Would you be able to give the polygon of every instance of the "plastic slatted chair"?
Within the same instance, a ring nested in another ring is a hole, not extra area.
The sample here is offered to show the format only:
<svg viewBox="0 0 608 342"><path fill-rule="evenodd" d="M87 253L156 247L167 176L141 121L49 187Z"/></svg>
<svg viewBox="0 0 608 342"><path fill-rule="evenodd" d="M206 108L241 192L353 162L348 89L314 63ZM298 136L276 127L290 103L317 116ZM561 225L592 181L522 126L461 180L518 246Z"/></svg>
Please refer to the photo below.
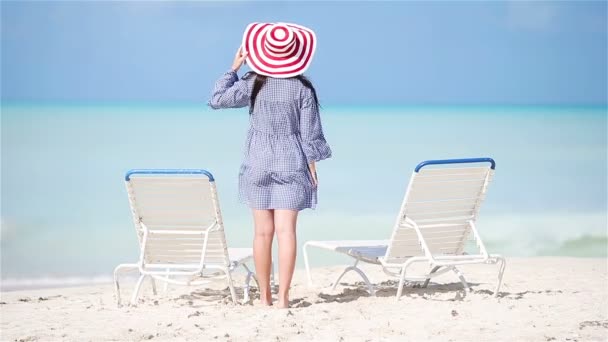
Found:
<svg viewBox="0 0 608 342"><path fill-rule="evenodd" d="M380 265L385 273L399 279L399 285L396 297L400 299L405 280L424 282L421 286L426 287L431 278L450 271L454 272L459 278L465 289L471 289L457 266L467 264L500 264L497 284L493 295L498 296L506 263L502 256L488 253L475 225L481 204L485 197L488 186L494 176L495 162L490 158L474 158L470 159L435 160L421 162L414 170L390 239L386 240L307 241L303 247L308 283L312 286L307 248L316 247L345 254L355 259L354 265L347 267L339 276L332 286L334 290L342 277L350 271L354 271L362 277L371 295L374 295L374 288L365 273L357 266L360 261ZM421 262L430 264L430 271L426 274L412 274L407 272L410 265ZM476 243L478 250L476 254L466 254L464 250L466 242L471 234ZM485 162L488 166L478 166Z"/></svg>
<svg viewBox="0 0 608 342"><path fill-rule="evenodd" d="M247 272L243 300L248 301L250 280L256 278L245 263L252 258L252 248L228 248L214 179L211 173L205 170L179 169L181 170L130 170L125 177L131 211L140 246L140 255L138 263L118 265L114 272L114 280L117 299L119 306L121 301L118 277L122 271L137 269L140 275L131 298L131 305L136 304L142 283L148 276L152 282L154 294L156 294L155 280L180 285L198 285L210 282L213 278L226 279L234 304L237 301L231 273L240 266Z"/></svg>

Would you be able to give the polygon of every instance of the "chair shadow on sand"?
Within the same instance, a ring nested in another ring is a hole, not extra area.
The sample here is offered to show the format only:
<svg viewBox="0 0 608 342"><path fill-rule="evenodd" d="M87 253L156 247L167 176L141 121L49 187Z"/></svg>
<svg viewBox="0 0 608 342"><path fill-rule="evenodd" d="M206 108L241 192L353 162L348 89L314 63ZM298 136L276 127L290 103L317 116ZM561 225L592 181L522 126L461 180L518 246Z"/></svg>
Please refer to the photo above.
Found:
<svg viewBox="0 0 608 342"><path fill-rule="evenodd" d="M357 282L352 284L348 283L339 283L343 286L347 286L340 292L332 293L327 293L321 292L317 293L316 298L295 298L290 301L290 308L302 308L310 306L314 304L337 303L345 303L355 301L363 297L371 297L364 282ZM419 284L406 284L403 295L410 298L421 298L426 300L445 301L459 301L466 297L467 293L462 287L462 283L458 282L443 284L439 284L431 282L426 288L422 288ZM193 291L188 294L183 294L178 297L173 298L174 301L184 301L194 308L206 306L214 302L230 303L230 292L228 288L219 290L207 289L200 289ZM376 289L376 297L395 297L397 290L396 281L390 280L374 285ZM250 288L250 300L242 305L252 305L255 300L259 299L259 293L257 288ZM438 298L430 298L437 294L454 294L453 298L442 299ZM475 291L473 292L492 295L493 292L486 290ZM206 305L195 305L194 303L203 301ZM468 283L473 287L480 284L475 283ZM500 293L501 297L508 294ZM273 288L275 294L277 289Z"/></svg>
<svg viewBox="0 0 608 342"><path fill-rule="evenodd" d="M427 287L423 287L418 283L406 283L404 289L403 296L415 299L421 299L435 301L461 301L468 295L478 295L495 296L494 292L487 289L474 289L481 284L477 283L468 282L471 288L470 292L465 290L460 282L456 282L444 284L435 283L431 282ZM340 285L345 286L344 290L338 294L318 293L317 295L321 300L314 303L345 303L355 301L362 297L371 297L364 282L357 282L353 284L345 283L340 283ZM518 300L522 299L527 295L560 295L564 292L561 290L528 290L521 292L508 292L502 291L498 293L497 298L503 298L513 300ZM374 285L376 289L376 297L394 297L397 292L397 281L389 280ZM439 294L444 296L435 296Z"/></svg>
<svg viewBox="0 0 608 342"><path fill-rule="evenodd" d="M176 297L170 298L175 302L180 302L194 308L200 308L218 304L218 303L225 304L232 304L230 289L227 287L223 289L214 289L200 288L192 291L187 294L182 294ZM257 294L257 289L250 289L251 298L249 300L249 304L253 299L255 293L255 298L259 297ZM243 289L235 289L237 296L243 296Z"/></svg>
<svg viewBox="0 0 608 342"><path fill-rule="evenodd" d="M460 282L446 283L437 283L431 282L427 287L423 287L418 283L406 283L402 296L412 299L420 299L432 301L442 301L446 302L461 301L469 295L479 295L494 296L494 292L487 289L474 289L481 284L468 282L471 287L471 292L464 290ZM314 296L294 298L290 302L290 308L303 308L318 304L339 303L348 303L358 300L363 297L370 297L367 286L363 281L353 283L340 283L344 288L340 291L319 292ZM192 308L200 308L220 303L228 305L232 304L230 291L227 287L223 289L199 289L171 298L172 302L180 302ZM523 292L500 292L497 297L515 300L523 299L526 295L535 294L556 295L564 293L560 290L546 290L532 291L528 290ZM397 290L397 281L389 280L374 284L376 297L395 297ZM253 305L255 300L259 300L259 290L253 286L250 290L250 300L238 305ZM242 289L237 289L237 295L242 296ZM274 285L273 293L277 292L278 286ZM140 302L146 302L142 298Z"/></svg>
<svg viewBox="0 0 608 342"><path fill-rule="evenodd" d="M403 296L410 298L419 298L427 300L444 301L459 301L466 297L467 293L463 288L460 282L441 284L431 282L428 286L424 288L418 283L407 283L404 287ZM362 297L371 297L368 291L367 285L363 282L357 282L353 284L345 283L340 283L341 286L347 286L341 293L331 294L322 292L316 295L321 299L315 303L334 303L332 302L344 303L357 300ZM397 290L397 286L398 282L393 280L388 280L374 285L376 292L375 297L395 297ZM431 298L437 294L453 294L453 297L445 299L441 298ZM480 285L476 283L468 283L472 287Z"/></svg>
<svg viewBox="0 0 608 342"><path fill-rule="evenodd" d="M183 294L172 299L176 302L183 301L191 307L194 308L199 308L211 305L215 305L219 302L223 304L231 304L231 296L229 288L225 288L220 290L202 289L195 290L187 294ZM290 308L304 308L313 304L305 300L305 298L295 298L290 301ZM240 305L253 305L255 300L259 300L259 292L257 288L250 288L250 296L248 301L244 303L241 302ZM242 296L242 289L236 289L237 295ZM272 290L275 294L278 290L278 286L274 286ZM199 304L194 304L198 302Z"/></svg>

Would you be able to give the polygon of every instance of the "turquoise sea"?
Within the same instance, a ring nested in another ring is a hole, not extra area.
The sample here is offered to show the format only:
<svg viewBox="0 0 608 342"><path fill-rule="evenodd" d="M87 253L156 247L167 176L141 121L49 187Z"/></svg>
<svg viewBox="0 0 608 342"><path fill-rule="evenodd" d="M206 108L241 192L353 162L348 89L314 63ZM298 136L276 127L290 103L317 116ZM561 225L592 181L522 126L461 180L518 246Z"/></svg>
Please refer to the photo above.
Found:
<svg viewBox="0 0 608 342"><path fill-rule="evenodd" d="M480 214L478 227L490 251L511 256L547 256L606 257L608 248L607 219L607 108L602 106L416 106L404 107L326 106L322 112L324 128L334 156L318 165L320 184L318 209L302 212L298 232L299 243L312 239L375 239L388 238L413 168L422 160L486 156L497 160L496 176ZM250 211L237 201L237 177L248 120L247 110L212 111L204 105L173 105L5 104L1 107L1 272L3 289L19 288L33 283L60 284L108 280L116 263L137 261L138 250L123 180L124 173L131 168L206 168L216 176L230 246L250 246L253 234ZM313 253L313 265L344 263L346 259L327 253Z"/></svg>

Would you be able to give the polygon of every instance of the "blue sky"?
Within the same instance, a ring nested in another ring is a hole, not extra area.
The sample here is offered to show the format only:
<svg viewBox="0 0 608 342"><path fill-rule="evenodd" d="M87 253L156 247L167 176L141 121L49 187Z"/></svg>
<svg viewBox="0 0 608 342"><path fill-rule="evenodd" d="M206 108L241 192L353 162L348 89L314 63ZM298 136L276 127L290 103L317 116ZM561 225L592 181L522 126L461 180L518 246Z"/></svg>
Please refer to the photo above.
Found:
<svg viewBox="0 0 608 342"><path fill-rule="evenodd" d="M606 104L607 83L607 6L605 1L470 2L263 2L90 2L68 1L64 2L2 1L2 101L57 101L202 102L207 100L215 79L229 67L245 26L252 21L275 21L294 22L314 28L319 40L317 53L308 74L318 89L324 104Z"/></svg>

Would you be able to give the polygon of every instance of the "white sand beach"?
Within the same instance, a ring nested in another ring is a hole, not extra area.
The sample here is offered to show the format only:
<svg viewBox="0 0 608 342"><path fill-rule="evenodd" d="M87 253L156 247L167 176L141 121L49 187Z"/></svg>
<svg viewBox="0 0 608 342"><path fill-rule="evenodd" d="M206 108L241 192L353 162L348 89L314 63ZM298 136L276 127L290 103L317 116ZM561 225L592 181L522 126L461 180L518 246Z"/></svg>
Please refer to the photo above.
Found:
<svg viewBox="0 0 608 342"><path fill-rule="evenodd" d="M220 281L206 289L172 286L166 294L153 295L149 286L143 287L143 295L136 307L127 306L117 307L111 284L94 286L5 292L1 294L1 341L136 341L140 340L243 341L412 341L427 340L450 341L480 340L527 341L606 341L608 337L608 295L607 260L557 257L541 258L510 258L499 298L491 294L497 277L495 265L461 266L474 291L466 294L455 276L448 274L440 276L425 289L408 287L400 301L395 301L396 286L377 268L368 268L371 281L378 285L378 297L370 297L355 274L348 274L335 292L330 291L329 285L342 267L314 268L315 289L306 287L304 270L296 270L292 292L292 308L283 310L248 304L231 305L225 285ZM128 299L132 287L125 283L123 297ZM242 278L236 278L237 285L242 285Z"/></svg>

